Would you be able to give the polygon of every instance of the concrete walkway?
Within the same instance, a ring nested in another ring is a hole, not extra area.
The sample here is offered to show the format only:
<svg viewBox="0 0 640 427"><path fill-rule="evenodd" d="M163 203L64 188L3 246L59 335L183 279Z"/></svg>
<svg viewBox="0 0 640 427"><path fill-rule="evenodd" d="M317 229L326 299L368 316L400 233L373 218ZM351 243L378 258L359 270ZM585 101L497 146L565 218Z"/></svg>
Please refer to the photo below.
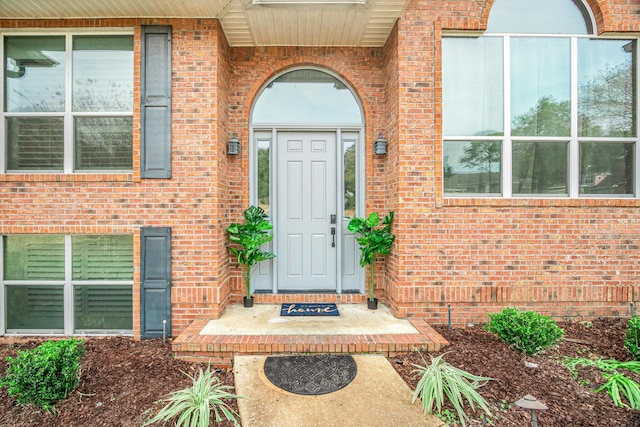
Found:
<svg viewBox="0 0 640 427"><path fill-rule="evenodd" d="M233 366L237 394L245 397L238 400L242 427L441 427L446 425L433 415L423 415L419 403L412 404L412 391L384 356L415 350L433 351L448 343L422 319L397 319L386 305L380 304L378 310L368 310L364 304L339 304L340 317L280 317L281 304L259 304L249 309L236 305L229 306L218 320L195 320L172 344L176 357L199 362ZM357 365L357 375L349 385L333 393L317 396L296 395L278 388L267 379L263 367L267 355L318 354L341 354L352 353Z"/></svg>
<svg viewBox="0 0 640 427"><path fill-rule="evenodd" d="M385 357L380 355L354 355L358 371L354 380L344 388L333 393L317 396L308 396L298 395L282 390L271 383L265 375L263 367L266 356L247 356L239 355L235 357L234 370L236 393L244 398L238 400L242 427L415 427L441 427L446 425L434 415L423 415L418 402L411 404L412 392Z"/></svg>

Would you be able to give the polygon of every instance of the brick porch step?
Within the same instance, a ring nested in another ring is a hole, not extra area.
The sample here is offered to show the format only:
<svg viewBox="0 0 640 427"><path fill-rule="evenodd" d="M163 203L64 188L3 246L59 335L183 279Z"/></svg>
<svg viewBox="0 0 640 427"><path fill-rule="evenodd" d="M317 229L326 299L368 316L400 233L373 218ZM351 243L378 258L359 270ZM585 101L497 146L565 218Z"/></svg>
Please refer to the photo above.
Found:
<svg viewBox="0 0 640 427"><path fill-rule="evenodd" d="M305 353L345 353L349 354L366 353L375 353L391 356L401 353L418 350L425 351L436 351L449 343L424 321L419 319L408 320L419 333L415 334L303 335L200 335L201 330L208 324L208 320L196 320L172 342L172 349L176 358L198 363L209 363L216 366L230 366L235 354L248 354L259 355Z"/></svg>

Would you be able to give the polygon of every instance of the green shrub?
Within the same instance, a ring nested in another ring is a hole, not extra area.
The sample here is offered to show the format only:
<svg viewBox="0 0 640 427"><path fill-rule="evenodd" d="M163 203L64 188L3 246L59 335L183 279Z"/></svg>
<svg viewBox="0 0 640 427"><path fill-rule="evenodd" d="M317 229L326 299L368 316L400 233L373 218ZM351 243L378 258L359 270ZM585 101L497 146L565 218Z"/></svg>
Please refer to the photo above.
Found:
<svg viewBox="0 0 640 427"><path fill-rule="evenodd" d="M187 374L192 381L192 386L172 393L162 400L167 403L154 417L143 423L143 427L160 421L166 423L173 419L176 427L208 427L210 423L211 410L213 410L216 422L222 422L223 418L234 423L234 425L239 425L236 413L221 399L236 399L240 397L227 392L233 387L221 384L218 379L209 368L203 372L201 368L197 377L192 377Z"/></svg>
<svg viewBox="0 0 640 427"><path fill-rule="evenodd" d="M9 365L4 377L0 378L0 386L8 388L8 394L17 398L19 404L34 404L50 412L55 411L54 404L65 397L78 386L81 365L80 360L85 351L83 341L72 338L66 340L56 341L48 341L31 350L19 351L17 356L6 358Z"/></svg>
<svg viewBox="0 0 640 427"><path fill-rule="evenodd" d="M452 421L451 417L452 413L448 414L442 408L446 397L455 408L460 424L464 427L468 418L464 410L465 399L474 412L477 404L488 416L493 417L485 400L476 390L487 383L492 378L477 376L453 366L444 360L442 355L432 358L431 364L427 367L413 364L418 369L414 371L420 378L413 395L412 404L420 397L423 413L434 413L434 404L436 415L448 417L447 422Z"/></svg>
<svg viewBox="0 0 640 427"><path fill-rule="evenodd" d="M548 317L532 311L525 312L521 312L516 308L506 308L500 313L489 314L490 321L485 324L485 329L495 334L504 342L522 352L529 355L535 354L544 348L554 344L562 340L564 332L553 320Z"/></svg>
<svg viewBox="0 0 640 427"><path fill-rule="evenodd" d="M621 407L629 407L635 410L640 410L640 384L632 379L625 376L620 370L626 370L640 375L640 362L636 361L622 362L610 359L606 360L599 359L573 358L565 357L563 363L576 378L578 377L578 366L590 367L594 367L600 370L606 382L594 391L598 392L606 390L616 406ZM628 406L623 400L623 396L629 402Z"/></svg>
<svg viewBox="0 0 640 427"><path fill-rule="evenodd" d="M636 360L640 360L640 348L639 344L640 340L640 317L634 315L628 322L628 327L625 339L625 345L626 347Z"/></svg>

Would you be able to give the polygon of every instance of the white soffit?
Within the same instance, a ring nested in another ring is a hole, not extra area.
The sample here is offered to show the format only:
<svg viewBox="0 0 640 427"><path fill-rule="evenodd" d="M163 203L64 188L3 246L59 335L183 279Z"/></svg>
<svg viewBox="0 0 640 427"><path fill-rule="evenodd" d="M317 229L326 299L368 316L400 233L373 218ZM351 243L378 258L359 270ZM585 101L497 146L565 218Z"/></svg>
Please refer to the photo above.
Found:
<svg viewBox="0 0 640 427"><path fill-rule="evenodd" d="M0 0L0 19L117 18L161 17L172 18L218 18L231 46L347 46L380 47L384 45L397 19L401 16L408 0L178 0L42 0Z"/></svg>

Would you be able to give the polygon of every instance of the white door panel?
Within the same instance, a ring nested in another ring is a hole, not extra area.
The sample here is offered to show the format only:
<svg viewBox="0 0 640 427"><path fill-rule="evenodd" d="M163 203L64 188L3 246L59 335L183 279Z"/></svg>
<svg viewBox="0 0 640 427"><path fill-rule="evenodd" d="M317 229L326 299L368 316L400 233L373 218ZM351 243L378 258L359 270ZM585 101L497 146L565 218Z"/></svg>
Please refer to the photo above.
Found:
<svg viewBox="0 0 640 427"><path fill-rule="evenodd" d="M335 291L337 283L337 236L331 235L331 229L338 226L331 223L331 215L337 215L336 138L335 132L279 132L278 137L278 156L276 174L278 216L276 225L278 262L277 283L278 290L287 291Z"/></svg>

